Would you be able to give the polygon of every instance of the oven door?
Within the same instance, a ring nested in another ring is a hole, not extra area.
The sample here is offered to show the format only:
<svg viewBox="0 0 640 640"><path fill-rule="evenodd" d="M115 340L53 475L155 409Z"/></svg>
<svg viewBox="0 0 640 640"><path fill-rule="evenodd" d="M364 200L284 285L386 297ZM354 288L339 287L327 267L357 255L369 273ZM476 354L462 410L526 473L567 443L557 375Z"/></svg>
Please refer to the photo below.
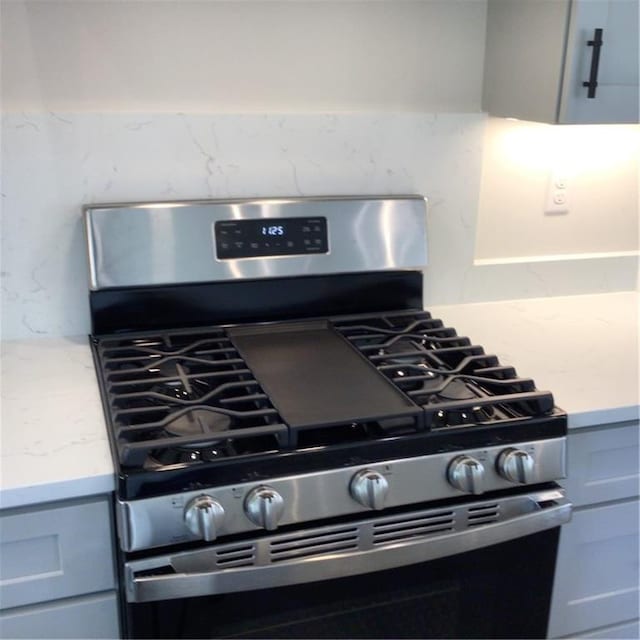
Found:
<svg viewBox="0 0 640 640"><path fill-rule="evenodd" d="M560 488L547 488L536 492L492 499L486 496L473 501L410 511L400 511L375 518L341 522L133 561L125 563L126 623L128 637L183 638L434 638L545 637L560 525L570 519L571 507Z"/></svg>

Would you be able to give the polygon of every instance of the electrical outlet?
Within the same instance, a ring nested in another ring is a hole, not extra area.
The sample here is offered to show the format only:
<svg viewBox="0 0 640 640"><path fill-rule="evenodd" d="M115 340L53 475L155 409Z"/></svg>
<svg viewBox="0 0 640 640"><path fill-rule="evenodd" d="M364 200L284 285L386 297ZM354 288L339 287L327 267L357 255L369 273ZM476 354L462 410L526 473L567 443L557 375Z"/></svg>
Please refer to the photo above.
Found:
<svg viewBox="0 0 640 640"><path fill-rule="evenodd" d="M567 214L569 211L569 192L566 176L558 172L551 172L549 182L548 181L544 212L547 214Z"/></svg>

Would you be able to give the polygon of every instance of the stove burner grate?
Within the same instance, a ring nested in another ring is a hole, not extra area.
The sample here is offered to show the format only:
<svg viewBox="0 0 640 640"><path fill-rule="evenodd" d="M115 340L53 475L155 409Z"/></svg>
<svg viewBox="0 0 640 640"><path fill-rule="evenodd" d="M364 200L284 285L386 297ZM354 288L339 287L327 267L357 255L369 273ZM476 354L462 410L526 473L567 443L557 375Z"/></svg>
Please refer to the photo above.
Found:
<svg viewBox="0 0 640 640"><path fill-rule="evenodd" d="M157 468L170 464L190 464L230 457L258 454L279 449L288 443L287 427L223 330L216 328L205 332L172 332L154 336L99 339L97 346L119 459L125 467Z"/></svg>
<svg viewBox="0 0 640 640"><path fill-rule="evenodd" d="M518 377L513 367L502 366L495 355L485 354L482 348L424 312L400 312L381 315L329 318L329 324L414 404L415 410L402 418L380 414L367 419L343 422L287 424L236 346L236 340L221 327L94 339L107 415L111 423L115 449L123 468L159 469L173 465L191 465L252 456L397 439L425 432L455 428L506 424L551 415L554 410L552 394L537 390L532 379Z"/></svg>
<svg viewBox="0 0 640 640"><path fill-rule="evenodd" d="M513 367L500 366L496 356L485 354L481 346L471 344L468 338L457 336L455 330L444 326L440 320L433 319L428 312L414 312L354 318L349 320L336 319L335 326L380 372L391 380L415 402L424 408L426 426L429 430L501 422L551 414L554 408L553 397L549 392L537 390L532 379L518 377Z"/></svg>

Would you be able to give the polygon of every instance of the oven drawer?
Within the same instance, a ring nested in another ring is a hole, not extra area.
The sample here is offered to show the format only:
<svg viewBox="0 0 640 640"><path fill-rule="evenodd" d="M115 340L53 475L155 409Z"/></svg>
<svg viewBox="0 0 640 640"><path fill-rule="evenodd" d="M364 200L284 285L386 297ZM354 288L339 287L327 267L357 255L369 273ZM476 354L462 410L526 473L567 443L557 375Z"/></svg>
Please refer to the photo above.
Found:
<svg viewBox="0 0 640 640"><path fill-rule="evenodd" d="M112 550L112 522L109 500L105 497L91 502L77 502L70 505L45 508L8 510L3 512L0 539L0 608L5 609L83 594L115 589L115 577Z"/></svg>

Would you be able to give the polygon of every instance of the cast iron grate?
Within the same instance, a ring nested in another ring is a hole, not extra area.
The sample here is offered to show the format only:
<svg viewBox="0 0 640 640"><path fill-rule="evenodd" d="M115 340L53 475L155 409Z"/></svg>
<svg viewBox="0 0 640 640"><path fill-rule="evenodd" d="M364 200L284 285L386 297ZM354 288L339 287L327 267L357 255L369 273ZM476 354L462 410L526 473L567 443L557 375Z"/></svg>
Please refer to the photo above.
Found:
<svg viewBox="0 0 640 640"><path fill-rule="evenodd" d="M223 329L215 328L205 331L161 333L150 335L101 339L97 344L99 366L120 461L124 466L154 468L178 464L183 465L275 451L287 445L288 429L266 394L240 356Z"/></svg>
<svg viewBox="0 0 640 640"><path fill-rule="evenodd" d="M445 327L441 320L435 319L427 312L398 313L335 320L334 325L382 374L386 376L424 410L426 427L432 430L496 423L552 414L554 406L553 397L549 392L537 390L532 379L519 377L513 367L501 365L495 355L487 355L481 346L472 344L469 338L458 336L453 328Z"/></svg>

